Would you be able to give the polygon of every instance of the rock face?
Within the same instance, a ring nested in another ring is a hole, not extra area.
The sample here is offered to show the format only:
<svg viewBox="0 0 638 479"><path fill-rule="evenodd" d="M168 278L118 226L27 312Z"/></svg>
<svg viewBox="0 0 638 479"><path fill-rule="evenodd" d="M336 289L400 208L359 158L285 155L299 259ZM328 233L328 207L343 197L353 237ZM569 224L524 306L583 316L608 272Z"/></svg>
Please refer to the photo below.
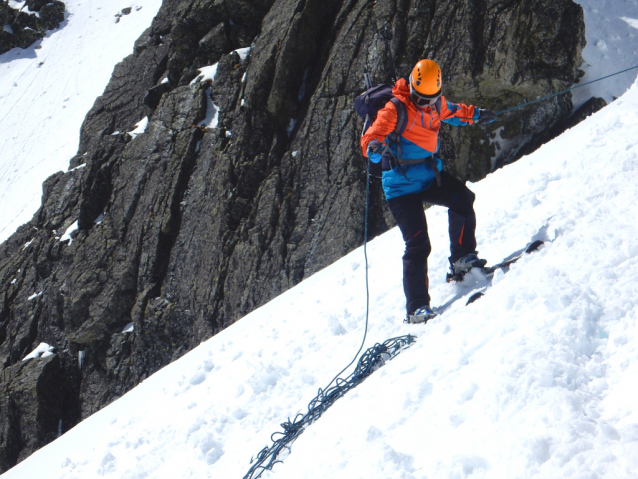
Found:
<svg viewBox="0 0 638 479"><path fill-rule="evenodd" d="M583 11L570 0L456 0L452 1L384 0L165 0L156 19L135 45L134 53L116 67L110 84L84 120L80 146L68 172L55 174L44 183L42 209L0 247L0 349L7 399L0 403L0 467L7 469L55 436L115 399L149 375L252 310L362 244L365 194L365 163L358 146L362 123L353 110L353 98L362 91L364 71L369 71L376 83L391 78L388 45L377 33L387 23L395 33L389 45L401 74L407 74L419 58L436 58L444 72L444 93L451 100L498 110L570 87L579 77L584 34ZM479 180L496 165L515 160L525 147L571 113L570 95L563 95L529 108L519 109L487 127L444 128L442 154L448 168L463 179ZM372 182L371 236L386 231L392 224L377 182ZM41 341L58 347L52 359L20 362ZM200 68L217 64L214 81L197 81ZM14 387L19 375L33 378L24 394ZM128 134L145 117L149 124L142 134ZM47 395L37 395L39 381L47 381Z"/></svg>
<svg viewBox="0 0 638 479"><path fill-rule="evenodd" d="M79 397L78 393L79 377L74 368L65 367L63 357L57 354L42 359L21 361L4 369L0 376L0 387L2 391L0 398L0 410L3 416L0 432L0 466L4 471L26 457L36 449L56 438L61 432L62 425L76 421L79 414Z"/></svg>
<svg viewBox="0 0 638 479"><path fill-rule="evenodd" d="M25 4L29 11L12 9L7 0L0 0L0 54L4 53L15 47L26 48L31 45L37 40L45 36L47 30L59 28L60 23L64 21L65 4L57 0L27 0Z"/></svg>

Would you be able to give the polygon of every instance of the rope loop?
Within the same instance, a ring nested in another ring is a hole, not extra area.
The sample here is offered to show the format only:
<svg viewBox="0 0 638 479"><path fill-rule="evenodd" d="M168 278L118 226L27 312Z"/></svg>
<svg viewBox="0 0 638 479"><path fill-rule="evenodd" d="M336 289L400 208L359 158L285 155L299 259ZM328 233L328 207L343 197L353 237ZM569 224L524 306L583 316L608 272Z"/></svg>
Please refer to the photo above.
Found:
<svg viewBox="0 0 638 479"><path fill-rule="evenodd" d="M412 335L406 335L386 340L383 344L377 344L367 349L360 359L354 371L345 379L339 377L332 381L334 385L323 390L319 389L318 395L309 402L308 411L304 416L300 413L293 419L281 424L284 432L276 432L271 435L272 445L261 450L251 461L252 466L243 479L258 479L264 471L272 469L274 465L281 462L277 457L284 448L290 450L290 446L306 427L318 419L333 403L359 384L367 377L405 349L409 348L415 341L416 337Z"/></svg>

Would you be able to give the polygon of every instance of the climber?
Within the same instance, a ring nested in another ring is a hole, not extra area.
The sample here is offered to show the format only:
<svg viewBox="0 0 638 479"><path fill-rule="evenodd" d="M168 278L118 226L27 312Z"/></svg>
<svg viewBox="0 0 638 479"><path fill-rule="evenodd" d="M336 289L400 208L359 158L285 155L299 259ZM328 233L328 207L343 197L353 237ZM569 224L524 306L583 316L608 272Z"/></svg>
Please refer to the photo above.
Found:
<svg viewBox="0 0 638 479"><path fill-rule="evenodd" d="M403 257L403 281L407 313L406 321L412 323L424 322L437 315L431 307L428 290L427 259L431 250L423 204L427 203L447 207L448 211L451 252L449 259L452 275L459 277L474 267L483 267L487 262L477 257L475 232L476 220L473 205L475 195L458 179L444 170L442 160L436 156L439 146L438 134L441 121L457 126L492 122L497 118L493 111L449 102L441 94L442 81L440 69L436 62L427 59L417 62L409 78L400 78L394 85L392 93L403 104L398 107L390 101L377 114L376 119L361 138L362 150L372 163L382 163L382 184L386 200L405 242L405 251ZM408 119L398 138L395 130L400 111L402 122Z"/></svg>

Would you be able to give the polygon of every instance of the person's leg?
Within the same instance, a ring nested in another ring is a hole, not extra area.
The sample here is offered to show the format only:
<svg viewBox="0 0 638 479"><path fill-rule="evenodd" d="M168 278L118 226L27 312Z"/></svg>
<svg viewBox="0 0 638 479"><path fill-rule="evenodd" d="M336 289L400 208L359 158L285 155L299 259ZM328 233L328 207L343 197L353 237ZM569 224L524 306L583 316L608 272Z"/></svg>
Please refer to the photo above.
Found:
<svg viewBox="0 0 638 479"><path fill-rule="evenodd" d="M450 245L451 255L449 259L451 265L462 257L472 253L476 253L476 240L475 235L476 219L473 207L475 196L473 192L467 188L465 184L444 170L441 174L441 183L440 187L435 181L432 186L420 194L420 198L424 202L448 208L449 228Z"/></svg>
<svg viewBox="0 0 638 479"><path fill-rule="evenodd" d="M431 247L427 232L427 225L422 202L418 194L409 194L389 199L388 205L401 231L405 244L405 250L403 258L403 283L406 300L407 315L412 314L415 310L430 303L430 297L428 291L427 266L427 259L431 251Z"/></svg>

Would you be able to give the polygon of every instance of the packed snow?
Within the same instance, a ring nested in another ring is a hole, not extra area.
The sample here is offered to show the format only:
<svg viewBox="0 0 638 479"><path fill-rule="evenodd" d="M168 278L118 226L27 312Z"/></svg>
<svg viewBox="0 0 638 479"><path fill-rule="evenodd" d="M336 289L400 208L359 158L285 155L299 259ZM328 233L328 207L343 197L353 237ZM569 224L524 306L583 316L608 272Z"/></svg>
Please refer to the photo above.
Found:
<svg viewBox="0 0 638 479"><path fill-rule="evenodd" d="M42 342L30 353L21 360L24 361L31 359L35 359L48 357L54 354L55 348L46 343Z"/></svg>
<svg viewBox="0 0 638 479"><path fill-rule="evenodd" d="M73 233L77 232L79 225L79 223L80 222L76 221L70 225L65 231L59 240L60 242L69 241L69 245L71 245L73 241Z"/></svg>
<svg viewBox="0 0 638 479"><path fill-rule="evenodd" d="M204 128L215 128L218 126L219 116L219 106L213 103L211 97L211 93L212 89L208 88L206 91L207 106L206 117L197 125Z"/></svg>
<svg viewBox="0 0 638 479"><path fill-rule="evenodd" d="M193 85L199 82L214 81L215 76L217 71L218 63L212 65L199 68L200 73L196 78L192 80L190 84Z"/></svg>
<svg viewBox="0 0 638 479"><path fill-rule="evenodd" d="M207 106L206 117L197 125L204 128L216 128L218 124L219 108L216 104L214 104L211 98L211 93L212 89L208 88L206 91ZM202 73L191 81L190 86L200 82L213 82L217 73L218 62L212 65L203 67L198 70Z"/></svg>
<svg viewBox="0 0 638 479"><path fill-rule="evenodd" d="M41 291L37 293L34 293L27 298L28 301L31 301L36 298L42 295L43 291Z"/></svg>
<svg viewBox="0 0 638 479"><path fill-rule="evenodd" d="M200 75L193 79L190 84L193 85L200 82L210 82L214 81L219 63L215 63L215 64L199 68ZM240 58L240 61L245 61L250 53L251 47L247 47L234 50L235 54L236 52ZM245 73L244 76L245 79Z"/></svg>
<svg viewBox="0 0 638 479"><path fill-rule="evenodd" d="M77 152L81 124L95 100L105 89L115 65L133 52L134 42L151 23L161 4L161 0L91 0L87 1L66 1L67 16L59 29L48 32L46 37L26 49L15 48L0 56L0 205L0 241L4 241L21 225L29 221L40 206L43 181L55 172L68 169L69 161ZM12 2L13 7L23 6L25 2ZM122 15L122 9L131 8L129 15Z"/></svg>
<svg viewBox="0 0 638 479"><path fill-rule="evenodd" d="M206 117L198 125L199 127L206 128L217 128L219 116L219 106L214 103L211 98L211 93L212 89L209 87L206 91L207 105L207 110ZM190 85L194 85L201 82L207 82L212 83L215 78L218 66L218 62L212 65L199 68L200 74L191 81ZM250 47L233 50L239 55L241 62L245 61L248 56L250 51ZM230 137L232 136L232 132L227 131L225 136ZM244 101L242 98L242 106L244 105Z"/></svg>
<svg viewBox="0 0 638 479"><path fill-rule="evenodd" d="M145 117L141 120L135 125L135 129L128 133L133 139L137 137L139 135L143 134L148 126L149 121L148 117Z"/></svg>
<svg viewBox="0 0 638 479"><path fill-rule="evenodd" d="M635 478L638 467L638 295L638 210L635 205L635 188L638 183L638 146L633 141L637 134L638 84L623 97L531 155L469 186L477 195L478 242L481 256L494 263L520 251L535 238L546 242L537 252L524 256L506 272L497 272L491 282L477 274L461 285L445 283L448 244L446 210L436 207L427 212L433 251L430 261L431 295L441 315L425 325L404 325L401 280L402 239L396 228L368 244L371 303L367 346L410 332L418 341L342 398L300 436L284 459L262 478L397 478L408 479L488 477L545 478ZM5 474L2 478L239 478L245 475L253 458L285 420L306 411L308 402L351 360L363 336L365 317L365 265L361 247L252 313L140 384L125 396L89 418ZM464 305L471 294L486 287L484 297L468 306Z"/></svg>

